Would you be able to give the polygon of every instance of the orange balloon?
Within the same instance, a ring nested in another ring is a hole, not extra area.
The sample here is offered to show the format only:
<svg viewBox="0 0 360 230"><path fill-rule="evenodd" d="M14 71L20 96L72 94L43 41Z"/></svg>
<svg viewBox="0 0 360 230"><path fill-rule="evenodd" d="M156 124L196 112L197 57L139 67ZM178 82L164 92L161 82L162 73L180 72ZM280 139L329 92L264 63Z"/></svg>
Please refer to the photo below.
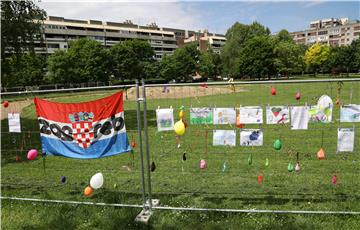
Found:
<svg viewBox="0 0 360 230"><path fill-rule="evenodd" d="M93 189L89 186L87 186L84 191L84 195L87 196L91 196L93 192Z"/></svg>
<svg viewBox="0 0 360 230"><path fill-rule="evenodd" d="M321 160L325 159L325 152L322 147L317 153L317 156L319 160Z"/></svg>

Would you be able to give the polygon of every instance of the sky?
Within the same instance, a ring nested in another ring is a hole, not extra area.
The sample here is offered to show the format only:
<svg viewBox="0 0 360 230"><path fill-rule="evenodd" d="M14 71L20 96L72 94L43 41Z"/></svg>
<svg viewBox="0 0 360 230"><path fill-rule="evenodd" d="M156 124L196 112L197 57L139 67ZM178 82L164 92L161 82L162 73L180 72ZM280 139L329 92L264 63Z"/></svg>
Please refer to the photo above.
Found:
<svg viewBox="0 0 360 230"><path fill-rule="evenodd" d="M360 1L325 1L321 0L309 1L241 1L173 1L169 0L155 1L151 1L147 0L126 2L119 0L105 0L101 1L91 0L79 0L75 1L67 0L60 1L42 0L37 4L46 11L48 15L74 19L81 19L86 20L91 19L105 21L122 22L128 19L136 24L145 25L154 22L160 27L167 27L183 29L202 30L206 28L212 33L218 33L225 34L228 28L232 26L236 21L245 24L249 24L255 21L259 22L270 29L272 33L276 33L282 29L286 29L291 32L307 29L310 21L326 18L337 18L346 17L350 19L360 19Z"/></svg>

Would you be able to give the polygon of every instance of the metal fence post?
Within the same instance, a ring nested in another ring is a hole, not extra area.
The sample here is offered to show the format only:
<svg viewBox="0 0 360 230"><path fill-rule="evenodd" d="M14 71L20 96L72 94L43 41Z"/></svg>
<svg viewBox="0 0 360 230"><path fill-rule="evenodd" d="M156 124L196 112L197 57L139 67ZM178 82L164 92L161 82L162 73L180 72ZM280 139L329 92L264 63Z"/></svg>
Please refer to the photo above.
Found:
<svg viewBox="0 0 360 230"><path fill-rule="evenodd" d="M140 106L141 98L139 98L139 84L137 79L136 82L136 93L137 111L137 121L138 131L139 145L139 149L141 165L141 178L142 188L143 204L143 208L144 210L146 208L145 203L146 205L145 187L144 168L143 156L142 139L142 133L141 135L142 130L141 125Z"/></svg>
<svg viewBox="0 0 360 230"><path fill-rule="evenodd" d="M142 93L143 103L143 107L144 131L145 148L146 154L146 161L147 165L146 167L147 171L148 189L148 200L150 211L151 211L153 203L151 196L151 183L150 164L149 145L148 137L147 120L147 115L146 96L146 91L145 82L143 78L142 81Z"/></svg>

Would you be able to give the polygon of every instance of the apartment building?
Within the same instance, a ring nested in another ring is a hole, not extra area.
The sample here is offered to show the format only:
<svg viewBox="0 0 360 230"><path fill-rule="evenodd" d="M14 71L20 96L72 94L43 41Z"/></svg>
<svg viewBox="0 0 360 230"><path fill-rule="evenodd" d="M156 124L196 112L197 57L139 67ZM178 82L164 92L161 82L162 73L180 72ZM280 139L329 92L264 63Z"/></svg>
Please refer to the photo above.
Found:
<svg viewBox="0 0 360 230"><path fill-rule="evenodd" d="M154 23L144 26L134 24L128 20L122 23L116 22L104 22L96 20L86 20L66 19L62 17L49 16L44 22L43 27L44 31L43 44L38 43L36 50L37 53L51 54L60 49L66 50L72 40L86 37L100 42L105 47L110 47L119 42L131 39L140 39L148 41L153 48L155 53L154 59L160 60L164 55L171 54L178 48L184 46L184 41L187 37L195 35L197 32L192 31L168 28L160 28ZM217 43L213 46L216 47Z"/></svg>
<svg viewBox="0 0 360 230"><path fill-rule="evenodd" d="M293 37L294 41L298 44L302 44L309 45L315 43L322 43L327 44L331 46L340 46L351 45L352 41L358 39L360 36L360 20L353 20L351 21L346 18L342 18L338 19L334 18L318 20L310 22L310 26L308 30L294 32L290 33Z"/></svg>
<svg viewBox="0 0 360 230"><path fill-rule="evenodd" d="M203 33L196 33L184 40L184 44L191 43L197 43L198 45L199 50L204 51L210 48L216 53L220 54L221 50L221 47L225 45L226 39L224 35L218 34L211 34L206 30L205 29Z"/></svg>

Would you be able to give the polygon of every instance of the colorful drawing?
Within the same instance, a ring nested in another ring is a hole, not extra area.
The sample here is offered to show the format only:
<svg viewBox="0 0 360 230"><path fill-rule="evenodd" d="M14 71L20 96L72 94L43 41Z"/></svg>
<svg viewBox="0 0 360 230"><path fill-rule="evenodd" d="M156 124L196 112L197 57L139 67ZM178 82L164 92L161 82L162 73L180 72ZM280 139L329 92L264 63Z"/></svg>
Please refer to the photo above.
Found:
<svg viewBox="0 0 360 230"><path fill-rule="evenodd" d="M213 145L216 146L235 146L236 144L236 131L234 130L213 130Z"/></svg>
<svg viewBox="0 0 360 230"><path fill-rule="evenodd" d="M244 107L240 107L240 112L239 112L242 124L262 124L263 122L263 111L261 107L262 106L248 106Z"/></svg>
<svg viewBox="0 0 360 230"><path fill-rule="evenodd" d="M344 105L341 107L340 114L340 122L360 122L360 105L350 104L348 105Z"/></svg>
<svg viewBox="0 0 360 230"><path fill-rule="evenodd" d="M165 131L174 130L174 124L173 109L157 109L156 112L157 119L157 123L158 131Z"/></svg>
<svg viewBox="0 0 360 230"><path fill-rule="evenodd" d="M212 124L213 122L213 110L210 108L190 108L190 124Z"/></svg>
<svg viewBox="0 0 360 230"><path fill-rule="evenodd" d="M308 129L309 114L307 106L293 106L295 107L291 107L291 129L294 130L304 130Z"/></svg>
<svg viewBox="0 0 360 230"><path fill-rule="evenodd" d="M338 128L337 150L337 152L353 152L354 148L354 145L355 133L353 128Z"/></svg>
<svg viewBox="0 0 360 230"><path fill-rule="evenodd" d="M270 106L266 107L266 112L267 124L279 124L288 123L290 122L289 115L289 108L286 106Z"/></svg>
<svg viewBox="0 0 360 230"><path fill-rule="evenodd" d="M309 120L312 122L318 122L327 123L331 122L332 118L333 103L331 98L329 96L325 95L324 95L320 97L316 106L310 106L309 111Z"/></svg>
<svg viewBox="0 0 360 230"><path fill-rule="evenodd" d="M243 146L262 146L263 144L263 131L259 129L244 129L240 131L240 145Z"/></svg>
<svg viewBox="0 0 360 230"><path fill-rule="evenodd" d="M236 110L233 108L214 108L213 114L214 118L213 124L235 124L236 118Z"/></svg>

